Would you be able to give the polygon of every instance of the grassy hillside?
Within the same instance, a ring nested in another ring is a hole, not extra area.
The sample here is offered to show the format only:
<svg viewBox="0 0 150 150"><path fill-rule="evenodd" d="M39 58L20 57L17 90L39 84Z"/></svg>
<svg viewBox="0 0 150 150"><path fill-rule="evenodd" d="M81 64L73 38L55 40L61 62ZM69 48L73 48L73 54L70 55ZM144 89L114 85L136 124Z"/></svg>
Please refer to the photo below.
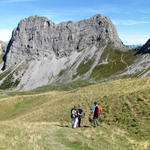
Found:
<svg viewBox="0 0 150 150"><path fill-rule="evenodd" d="M98 65L94 68L90 77L90 78L94 78L96 80L100 80L108 78L112 78L113 76L121 73L125 71L127 68L129 66L137 59L141 57L140 55L135 55L136 53L137 52L132 50L130 51L126 51L124 52L120 50L114 48L113 49L111 44L108 44L108 45L102 55L100 60L99 61Z"/></svg>
<svg viewBox="0 0 150 150"><path fill-rule="evenodd" d="M146 150L150 149L150 83L150 77L140 79L124 79L111 82L106 82L92 85L72 90L67 90L63 91L63 87L53 89L53 91L49 91L49 87L42 87L34 91L21 93L5 93L5 96L1 95L0 98L0 149L11 150L9 149L20 150L25 150L29 149L38 150L49 150L58 149L91 150L123 150ZM71 129L70 118L70 110L74 104L81 104L86 116L82 119L82 128L78 129ZM95 129L88 119L88 115L92 106L94 101L99 102L103 109L100 119L101 125ZM52 90L51 86L50 90Z"/></svg>

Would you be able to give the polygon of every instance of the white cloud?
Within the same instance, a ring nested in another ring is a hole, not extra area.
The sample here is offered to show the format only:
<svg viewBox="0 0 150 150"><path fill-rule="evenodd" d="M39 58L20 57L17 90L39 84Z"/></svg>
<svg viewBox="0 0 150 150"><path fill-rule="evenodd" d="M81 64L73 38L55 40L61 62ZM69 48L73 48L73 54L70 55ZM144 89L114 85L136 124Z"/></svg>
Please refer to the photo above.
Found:
<svg viewBox="0 0 150 150"><path fill-rule="evenodd" d="M0 29L0 40L3 41L9 41L11 37L12 31L13 30L5 29Z"/></svg>
<svg viewBox="0 0 150 150"><path fill-rule="evenodd" d="M150 21L143 21L129 20L112 20L112 22L116 25L130 26L134 25L143 24L150 24Z"/></svg>

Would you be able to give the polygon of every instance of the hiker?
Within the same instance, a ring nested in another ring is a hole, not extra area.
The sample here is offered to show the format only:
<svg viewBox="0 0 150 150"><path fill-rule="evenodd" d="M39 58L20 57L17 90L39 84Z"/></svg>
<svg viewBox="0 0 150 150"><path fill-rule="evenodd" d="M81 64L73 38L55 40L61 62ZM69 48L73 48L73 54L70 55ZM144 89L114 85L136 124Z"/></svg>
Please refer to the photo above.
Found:
<svg viewBox="0 0 150 150"><path fill-rule="evenodd" d="M93 113L94 111L94 117L93 115L94 123L94 127L95 127L99 125L98 118L101 112L101 107L96 103L98 102L94 102Z"/></svg>
<svg viewBox="0 0 150 150"><path fill-rule="evenodd" d="M73 106L75 107L71 109L71 113L72 123L72 128L77 128L78 124L78 110L76 105Z"/></svg>
<svg viewBox="0 0 150 150"><path fill-rule="evenodd" d="M78 127L80 127L82 116L83 118L83 110L82 110L80 105L78 105Z"/></svg>

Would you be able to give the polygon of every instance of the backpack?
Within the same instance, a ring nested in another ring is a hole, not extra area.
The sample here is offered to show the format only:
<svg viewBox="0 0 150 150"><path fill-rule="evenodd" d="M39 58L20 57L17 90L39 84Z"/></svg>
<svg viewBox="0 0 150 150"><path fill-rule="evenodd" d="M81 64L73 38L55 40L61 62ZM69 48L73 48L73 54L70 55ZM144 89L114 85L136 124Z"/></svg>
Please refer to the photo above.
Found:
<svg viewBox="0 0 150 150"><path fill-rule="evenodd" d="M71 118L76 118L78 116L77 111L76 109L72 109L71 112Z"/></svg>
<svg viewBox="0 0 150 150"><path fill-rule="evenodd" d="M101 115L100 114L102 110L100 106L99 105L95 106L97 107L96 112L97 115Z"/></svg>

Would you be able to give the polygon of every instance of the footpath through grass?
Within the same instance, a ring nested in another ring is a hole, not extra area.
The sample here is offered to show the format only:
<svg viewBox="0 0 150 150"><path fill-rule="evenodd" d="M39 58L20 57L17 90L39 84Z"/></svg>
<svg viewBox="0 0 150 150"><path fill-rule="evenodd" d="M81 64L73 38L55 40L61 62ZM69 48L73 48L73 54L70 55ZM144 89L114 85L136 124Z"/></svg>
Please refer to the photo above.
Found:
<svg viewBox="0 0 150 150"><path fill-rule="evenodd" d="M130 138L128 133L113 126L107 126L102 124L101 126L96 128L90 127L83 128L73 129L69 126L62 126L58 123L53 123L43 122L37 123L17 122L10 121L8 122L1 122L0 125L0 149L3 150L32 150L68 150L109 150L126 150L131 149L142 150L146 149L148 143L144 142L139 142L135 141L132 137L131 136Z"/></svg>

